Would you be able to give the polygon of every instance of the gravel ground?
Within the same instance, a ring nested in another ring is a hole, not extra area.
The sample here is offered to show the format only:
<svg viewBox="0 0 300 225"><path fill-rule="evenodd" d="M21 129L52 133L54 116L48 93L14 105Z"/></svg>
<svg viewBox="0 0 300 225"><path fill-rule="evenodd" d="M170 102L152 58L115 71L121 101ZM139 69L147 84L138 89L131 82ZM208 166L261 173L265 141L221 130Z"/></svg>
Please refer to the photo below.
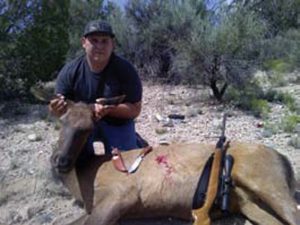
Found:
<svg viewBox="0 0 300 225"><path fill-rule="evenodd" d="M19 225L24 224L28 225L55 224L60 225L84 212L75 203L72 197L61 183L57 183L51 178L49 161L49 157L58 137L57 125L54 120L47 116L47 107L43 105L29 105L14 101L0 104L0 147L1 151L0 158L0 225ZM279 132L275 134L270 132L264 128L265 122L239 110L217 104L209 98L209 90L187 88L182 86L162 86L145 84L143 110L137 121L137 131L154 146L162 142L210 142L215 143L220 132L220 126L224 111L229 112L230 116L227 121L226 135L229 140L236 140L253 141L263 143L276 149L287 156L291 161L296 173L297 179L300 180L300 150L289 145L290 139L299 134ZM129 221L121 223L125 225L151 225L187 225L192 223L167 218L162 220ZM283 105L272 104L269 122L279 124L286 110ZM241 218L230 218L225 220L214 222L214 225L228 224L252 224ZM171 114L180 114L185 116L185 120L173 120L169 121L165 118ZM163 119L160 123L157 118Z"/></svg>

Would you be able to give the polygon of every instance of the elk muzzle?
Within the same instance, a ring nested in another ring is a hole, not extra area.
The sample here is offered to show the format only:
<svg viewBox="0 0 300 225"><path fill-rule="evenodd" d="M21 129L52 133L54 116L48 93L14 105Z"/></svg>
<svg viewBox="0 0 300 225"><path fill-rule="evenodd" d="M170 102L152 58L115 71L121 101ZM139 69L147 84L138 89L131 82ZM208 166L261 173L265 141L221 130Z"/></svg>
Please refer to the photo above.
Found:
<svg viewBox="0 0 300 225"><path fill-rule="evenodd" d="M72 160L69 156L61 154L54 154L51 158L51 163L52 167L58 171L60 173L67 173L73 168L73 164Z"/></svg>

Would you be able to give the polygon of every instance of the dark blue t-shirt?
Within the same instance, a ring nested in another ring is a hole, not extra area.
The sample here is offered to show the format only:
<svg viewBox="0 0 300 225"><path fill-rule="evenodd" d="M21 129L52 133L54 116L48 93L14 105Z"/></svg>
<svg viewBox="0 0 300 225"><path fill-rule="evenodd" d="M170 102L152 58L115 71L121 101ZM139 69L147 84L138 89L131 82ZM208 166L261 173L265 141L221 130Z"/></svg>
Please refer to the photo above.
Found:
<svg viewBox="0 0 300 225"><path fill-rule="evenodd" d="M126 95L124 102L128 102L133 103L141 101L142 97L142 87L140 79L134 67L126 60L114 54L112 54L109 62L102 72L98 73L94 73L90 69L87 61L85 55L79 57L66 64L59 73L56 83L56 93L64 95L68 99L72 100L76 102L81 101L87 103L95 103L96 98L105 97L112 97L120 95ZM104 119L111 123L122 124L129 120L116 118L106 117Z"/></svg>

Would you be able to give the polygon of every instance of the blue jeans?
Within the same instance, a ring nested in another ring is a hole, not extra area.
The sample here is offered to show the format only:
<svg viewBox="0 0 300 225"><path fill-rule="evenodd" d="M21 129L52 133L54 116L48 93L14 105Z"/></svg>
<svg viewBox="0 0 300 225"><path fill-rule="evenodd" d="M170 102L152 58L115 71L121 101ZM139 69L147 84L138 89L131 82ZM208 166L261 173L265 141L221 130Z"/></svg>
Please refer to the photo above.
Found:
<svg viewBox="0 0 300 225"><path fill-rule="evenodd" d="M134 121L130 121L125 124L119 126L111 125L108 123L104 121L99 121L95 132L94 140L101 140L104 142L106 154L110 154L113 148L117 148L124 151L138 148L137 143L137 141L135 131L135 125Z"/></svg>
<svg viewBox="0 0 300 225"><path fill-rule="evenodd" d="M105 154L111 154L112 148L117 148L120 150L125 151L138 148L137 142L137 138L135 130L135 125L134 121L130 121L122 125L114 126L116 125L111 125L105 121L101 120L94 125L96 126L88 138L87 142L84 147L84 148L79 156L78 160L77 160L79 164L85 163L90 157L94 155L93 142L96 141L100 141L104 143L105 149Z"/></svg>

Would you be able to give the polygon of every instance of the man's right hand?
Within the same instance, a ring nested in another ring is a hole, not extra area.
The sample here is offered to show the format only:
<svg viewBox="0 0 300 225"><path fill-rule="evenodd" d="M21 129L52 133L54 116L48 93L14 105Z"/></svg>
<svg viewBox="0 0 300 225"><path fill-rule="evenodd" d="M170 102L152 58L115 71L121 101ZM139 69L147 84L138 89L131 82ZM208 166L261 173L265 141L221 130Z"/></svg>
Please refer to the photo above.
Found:
<svg viewBox="0 0 300 225"><path fill-rule="evenodd" d="M64 96L60 94L57 94L55 98L51 100L48 106L50 113L55 116L58 117L62 116L66 111L67 109L67 103Z"/></svg>

